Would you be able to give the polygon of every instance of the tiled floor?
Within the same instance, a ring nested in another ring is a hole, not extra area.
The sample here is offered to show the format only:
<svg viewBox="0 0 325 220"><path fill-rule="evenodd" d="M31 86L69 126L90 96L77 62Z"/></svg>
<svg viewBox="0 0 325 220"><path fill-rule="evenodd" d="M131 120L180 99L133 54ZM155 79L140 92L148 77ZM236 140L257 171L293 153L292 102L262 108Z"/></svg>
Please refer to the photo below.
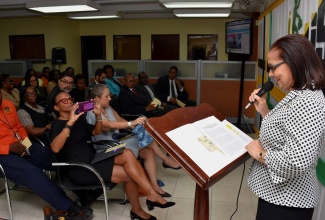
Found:
<svg viewBox="0 0 325 220"><path fill-rule="evenodd" d="M164 169L161 165L161 161L157 159L157 174L159 179L163 181L165 185L162 189L172 194L171 201L177 202L175 206L168 209L162 209L156 208L149 213L155 216L160 220L189 220L193 219L194 198L195 188L195 182L182 170L178 170ZM210 188L210 220L229 220L236 207L236 201L243 169L242 165L229 174ZM14 220L44 220L42 209L48 204L32 193L11 190L11 192ZM232 220L253 220L255 216L257 204L257 198L249 189L246 183L248 170L251 160L246 161L246 168L242 187L239 199L239 205L237 213L233 216ZM109 214L110 220L130 220L130 205L123 205L111 203L109 206ZM104 203L101 201L97 201L90 206L94 209L93 220L105 220L105 214ZM5 194L0 195L0 218L9 218ZM123 191L120 186L111 191L107 192L113 197L123 197ZM147 210L144 196L140 200L143 207ZM3 182L1 178L0 183L0 189L3 189ZM71 198L76 198L72 193L67 192Z"/></svg>

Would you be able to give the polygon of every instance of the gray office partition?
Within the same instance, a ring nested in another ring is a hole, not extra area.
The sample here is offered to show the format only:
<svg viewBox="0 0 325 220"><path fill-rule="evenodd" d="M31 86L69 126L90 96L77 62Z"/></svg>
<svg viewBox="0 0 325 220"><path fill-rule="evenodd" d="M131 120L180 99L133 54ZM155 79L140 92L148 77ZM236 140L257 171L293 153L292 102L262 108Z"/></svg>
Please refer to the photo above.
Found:
<svg viewBox="0 0 325 220"><path fill-rule="evenodd" d="M225 80L240 80L241 74L241 65L242 63L238 61L202 61L202 64L200 72L202 73L201 78L203 80L216 80L220 79ZM256 80L256 62L245 62L245 70L244 79L247 80Z"/></svg>
<svg viewBox="0 0 325 220"><path fill-rule="evenodd" d="M0 74L8 74L13 77L24 77L25 74L27 70L27 66L25 61L0 61Z"/></svg>
<svg viewBox="0 0 325 220"><path fill-rule="evenodd" d="M166 60L143 60L142 62L144 67L143 71L144 71L148 74L150 78L158 78L167 74L169 69L171 66L175 66L178 68L178 72L177 77L181 79L197 79L197 71L198 61L186 61Z"/></svg>
<svg viewBox="0 0 325 220"><path fill-rule="evenodd" d="M141 71L140 66L140 60L88 60L88 67L89 79L95 77L95 72L98 68L102 68L106 65L111 65L114 67L115 73L117 78L123 78L126 73L132 73L136 78L139 71Z"/></svg>

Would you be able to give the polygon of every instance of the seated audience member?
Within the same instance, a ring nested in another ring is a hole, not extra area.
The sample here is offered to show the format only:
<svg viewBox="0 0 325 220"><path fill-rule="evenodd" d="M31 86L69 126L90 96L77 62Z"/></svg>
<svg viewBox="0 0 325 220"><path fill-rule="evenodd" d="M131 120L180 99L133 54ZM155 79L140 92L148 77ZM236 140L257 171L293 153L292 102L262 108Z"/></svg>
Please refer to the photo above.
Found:
<svg viewBox="0 0 325 220"><path fill-rule="evenodd" d="M91 87L98 84L105 84L106 73L105 72L102 68L98 68L95 72L95 78L93 82L90 86Z"/></svg>
<svg viewBox="0 0 325 220"><path fill-rule="evenodd" d="M51 92L47 97L47 105L49 109L49 110L54 111L52 102L55 96L59 93L63 91L63 92L70 93L73 87L74 83L74 76L71 72L67 71L65 71L60 74L58 82L58 85L53 88Z"/></svg>
<svg viewBox="0 0 325 220"><path fill-rule="evenodd" d="M184 83L184 82L177 78L176 77L178 70L179 69L175 66L171 66L169 69L168 74L159 78L158 79L155 90L159 98L166 103L178 106L177 103L176 99L180 100L181 102L185 103L186 106L196 106L196 102L191 100L188 100L188 93L185 88Z"/></svg>
<svg viewBox="0 0 325 220"><path fill-rule="evenodd" d="M158 107L163 108L167 111L168 111L178 108L160 101L159 98L157 98L154 88L152 84L148 84L148 75L143 71L138 74L138 82L134 88L138 93L140 98L145 100L146 103L150 104L155 98L159 100Z"/></svg>
<svg viewBox="0 0 325 220"><path fill-rule="evenodd" d="M32 86L25 86L21 88L20 97L20 110L17 111L21 124L24 126L28 134L28 135L37 137L47 146L49 146L48 139L46 133L47 130L51 128L51 123L54 119L54 115L48 109L41 106L37 104L37 94L36 89Z"/></svg>
<svg viewBox="0 0 325 220"><path fill-rule="evenodd" d="M149 104L140 98L138 93L134 88L136 82L135 77L131 74L129 73L125 75L124 80L124 85L121 90L120 92L119 99L119 104L121 111L123 114L132 115L143 115L149 118L150 117L158 117L163 115L167 112L163 109L159 108L153 104Z"/></svg>
<svg viewBox="0 0 325 220"><path fill-rule="evenodd" d="M43 86L43 81L37 77L37 75L34 69L28 69L25 74L24 79L24 81L22 81L21 86L24 86L26 82L25 83L25 78L27 78L29 76L35 76L37 79L38 80L38 84L39 86Z"/></svg>
<svg viewBox="0 0 325 220"><path fill-rule="evenodd" d="M49 67L43 67L42 71L42 75L41 79L43 83L43 86L46 88L48 85L49 79L48 81L50 69Z"/></svg>
<svg viewBox="0 0 325 220"><path fill-rule="evenodd" d="M96 118L95 125L88 124L82 115L85 113L74 114L78 107L78 103L74 104L69 93L61 92L54 97L53 103L55 110L59 112L59 118L52 122L51 137L51 149L67 162L81 162L89 164L93 159L96 153L92 145L86 142L91 141L91 136L100 134L102 131L102 123L100 103L95 100L95 106L93 112ZM146 203L150 211L153 207L167 208L173 206L175 202L168 202L160 196L152 186L144 170L133 154L131 150L125 149L119 154L93 164L94 169L101 175L105 182L124 183L125 191L132 207L130 213L132 219L157 219L146 212L141 208L139 201L138 186L143 189L147 196ZM68 170L68 174L71 180L77 184L94 184L99 182L94 175L83 169L73 167Z"/></svg>
<svg viewBox="0 0 325 220"><path fill-rule="evenodd" d="M73 67L67 67L65 71L68 72L73 76L75 75L75 71Z"/></svg>
<svg viewBox="0 0 325 220"><path fill-rule="evenodd" d="M82 102L86 100L86 91L85 76L81 74L79 74L75 76L74 80L75 88L72 89L70 94L74 99L75 102Z"/></svg>
<svg viewBox="0 0 325 220"><path fill-rule="evenodd" d="M101 110L102 126L102 133L98 135L95 135L91 138L95 141L106 140L114 140L112 136L116 132L118 132L118 129L132 128L137 125L141 125L144 130L143 125L147 119L144 117L140 117L133 121L129 123L125 120L120 117L109 105L110 98L110 94L108 88L104 85L96 85L92 88L90 97L96 101L100 103ZM166 157L166 163L173 163L178 169L179 165L169 157L167 157L161 150L156 142L150 137L150 140L141 142L143 143L140 149L137 141L140 139L136 136L132 136L120 142L126 144L125 148L132 150L136 157L138 157L144 160L144 167L148 175L150 181L153 187L157 192L163 196L170 197L171 195L163 191L159 186L157 182L156 165L154 151L158 151L158 156L162 155L165 160ZM94 125L96 122L96 118L94 113L88 111L87 116L87 122Z"/></svg>
<svg viewBox="0 0 325 220"><path fill-rule="evenodd" d="M106 74L105 82L107 86L111 92L111 96L113 99L119 96L120 90L123 86L118 80L115 75L114 69L113 66L109 65L105 65L103 68Z"/></svg>
<svg viewBox="0 0 325 220"><path fill-rule="evenodd" d="M46 88L47 94L51 94L50 93L55 86L57 86L59 77L60 77L61 73L58 69L54 69L56 70L51 70L49 73L48 86Z"/></svg>
<svg viewBox="0 0 325 220"><path fill-rule="evenodd" d="M26 131L19 121L14 105L10 102L2 99L1 91L0 93L0 162L6 173L7 178L14 183L21 186L27 187L40 197L57 209L67 211L69 216L80 216L85 213L88 220L92 215L92 210L81 207L68 198L62 190L51 180L46 175L43 171L43 169L51 170L52 154L49 147L44 147L33 141L27 152L26 147L19 142L27 137L27 133Z"/></svg>
<svg viewBox="0 0 325 220"><path fill-rule="evenodd" d="M19 91L18 89L14 87L14 83L12 79L11 81L10 75L6 74L1 74L0 77L1 89L2 95L2 99L8 100L9 101L13 103L16 109L19 109L19 104L20 100Z"/></svg>
<svg viewBox="0 0 325 220"><path fill-rule="evenodd" d="M26 76L24 82L25 80L25 84L21 89L27 86L32 86L36 89L37 97L37 103L43 106L47 105L46 104L46 96L47 98L46 89L44 87L40 87L38 84L38 81L36 77L34 76Z"/></svg>

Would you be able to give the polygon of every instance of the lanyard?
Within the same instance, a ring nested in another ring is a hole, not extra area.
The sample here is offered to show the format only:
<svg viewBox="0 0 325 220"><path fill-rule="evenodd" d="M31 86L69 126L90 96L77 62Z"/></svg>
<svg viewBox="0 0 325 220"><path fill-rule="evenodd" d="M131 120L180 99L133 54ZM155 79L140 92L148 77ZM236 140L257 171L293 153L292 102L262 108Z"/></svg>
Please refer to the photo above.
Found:
<svg viewBox="0 0 325 220"><path fill-rule="evenodd" d="M21 140L21 138L19 134L15 132L11 125L10 124L8 119L3 111L3 109L1 109L1 111L4 116L6 120L6 122L4 121L0 118L0 122L1 121L5 124L13 131L14 135L15 138L19 140Z"/></svg>

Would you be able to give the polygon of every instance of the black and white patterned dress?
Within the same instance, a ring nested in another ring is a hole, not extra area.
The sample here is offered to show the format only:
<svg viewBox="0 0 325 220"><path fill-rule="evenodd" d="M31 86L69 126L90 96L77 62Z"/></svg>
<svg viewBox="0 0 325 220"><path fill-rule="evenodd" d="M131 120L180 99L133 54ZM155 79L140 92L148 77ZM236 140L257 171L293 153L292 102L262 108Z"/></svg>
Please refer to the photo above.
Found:
<svg viewBox="0 0 325 220"><path fill-rule="evenodd" d="M322 91L300 90L294 90L289 93L277 106L266 115L262 122L259 139L263 147L267 152L264 164L254 160L250 169L248 180L248 184L251 190L260 198L270 203L283 206L305 208L311 208L315 207L319 199L320 195L319 187L316 175L316 167L321 148L324 144L325 122L325 99Z"/></svg>

